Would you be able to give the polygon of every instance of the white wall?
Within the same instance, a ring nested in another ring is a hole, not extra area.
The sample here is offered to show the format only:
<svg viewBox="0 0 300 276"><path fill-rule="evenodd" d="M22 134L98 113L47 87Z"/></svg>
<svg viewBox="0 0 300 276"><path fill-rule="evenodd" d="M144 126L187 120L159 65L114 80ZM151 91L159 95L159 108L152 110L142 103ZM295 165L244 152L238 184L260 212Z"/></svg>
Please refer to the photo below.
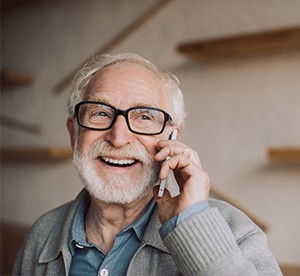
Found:
<svg viewBox="0 0 300 276"><path fill-rule="evenodd" d="M177 53L175 49L180 42L290 26L300 25L300 1L292 0L248 1L230 0L224 1L174 0L167 7L114 50L118 52L129 51L139 53L163 68L171 71L180 77L189 115L182 139L198 151L203 163L211 178L214 186L230 196L269 225L268 238L276 258L282 263L300 265L300 218L299 213L300 191L300 166L281 166L270 164L266 156L267 147L279 145L299 146L300 140L300 53L296 52L238 60L207 63L193 61ZM3 92L1 96L1 113L43 127L39 135L28 134L6 127L1 128L1 145L67 146L69 142L65 127L67 91L55 96L52 88L66 75L157 1L128 0L124 1L70 1L50 1L6 13L2 19L2 67L10 67L32 72L35 76L35 83L30 87L22 87ZM44 212L73 198L82 187L70 162L43 162L15 163L1 162L1 219L30 224Z"/></svg>

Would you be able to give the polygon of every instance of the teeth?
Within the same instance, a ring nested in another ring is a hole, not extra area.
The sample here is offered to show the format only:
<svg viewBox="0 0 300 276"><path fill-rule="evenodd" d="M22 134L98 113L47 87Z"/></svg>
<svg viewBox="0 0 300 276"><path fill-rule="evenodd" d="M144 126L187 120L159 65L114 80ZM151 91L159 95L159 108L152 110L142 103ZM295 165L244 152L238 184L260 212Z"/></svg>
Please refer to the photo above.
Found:
<svg viewBox="0 0 300 276"><path fill-rule="evenodd" d="M105 162L110 163L117 165L130 165L134 163L135 161L136 160L130 159L126 159L118 160L105 157L102 157Z"/></svg>

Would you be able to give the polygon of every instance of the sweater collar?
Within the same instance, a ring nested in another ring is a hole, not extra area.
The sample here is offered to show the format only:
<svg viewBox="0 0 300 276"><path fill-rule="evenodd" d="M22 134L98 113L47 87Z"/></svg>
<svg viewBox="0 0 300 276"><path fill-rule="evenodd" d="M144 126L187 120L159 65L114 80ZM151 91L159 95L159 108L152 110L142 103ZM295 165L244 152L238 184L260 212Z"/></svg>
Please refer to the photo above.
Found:
<svg viewBox="0 0 300 276"><path fill-rule="evenodd" d="M142 246L149 245L160 250L165 252L168 253L168 251L166 247L164 245L160 236L159 232L159 228L162 226L159 220L157 206L156 204L155 210L154 210L151 218L145 232L143 239Z"/></svg>
<svg viewBox="0 0 300 276"><path fill-rule="evenodd" d="M75 249L75 244L85 247L89 247L92 246L88 243L85 230L85 216L88 210L90 203L90 196L87 192L80 200L73 218L71 226L69 248L70 246L71 253L74 257ZM120 232L130 231L133 231L139 240L142 241L143 236L149 223L151 216L156 204L153 198L148 205L143 215L139 217L136 221L129 225L124 229Z"/></svg>
<svg viewBox="0 0 300 276"><path fill-rule="evenodd" d="M69 267L71 260L71 254L68 248L69 241L70 237L70 230L73 218L78 205L80 201L85 195L87 193L84 188L79 194L74 201L63 206L64 210L58 208L53 211L61 212L56 221L52 223L52 229L41 253L39 257L39 263L46 263L50 262L54 260L62 253L64 257L65 262L65 266Z"/></svg>
<svg viewBox="0 0 300 276"><path fill-rule="evenodd" d="M53 227L42 251L39 257L39 263L46 263L50 262L54 260L62 253L64 257L65 263L66 268L70 267L71 259L71 254L69 248L69 244L71 236L70 234L72 223L76 210L82 199L82 198L87 196L88 193L84 188L79 194L76 199L69 204L67 204L63 207L66 210L59 217L57 221L53 223ZM152 215L143 237L141 247L144 247L145 245L149 245L158 249L165 252L168 252L161 239L159 232L159 228L161 227L161 222L160 224L157 211L157 207L156 205Z"/></svg>

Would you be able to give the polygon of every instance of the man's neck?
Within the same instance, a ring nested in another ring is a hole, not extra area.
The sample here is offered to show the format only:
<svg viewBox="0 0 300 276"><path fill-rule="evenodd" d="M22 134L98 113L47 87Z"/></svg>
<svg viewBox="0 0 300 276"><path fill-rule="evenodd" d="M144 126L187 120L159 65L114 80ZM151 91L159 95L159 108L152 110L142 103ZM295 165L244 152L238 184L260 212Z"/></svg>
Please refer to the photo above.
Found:
<svg viewBox="0 0 300 276"><path fill-rule="evenodd" d="M91 201L85 220L85 229L88 242L95 244L101 248L103 252L108 253L112 247L114 243L114 239L117 234L129 225L136 221L145 210L152 198L152 195L148 195L147 197L129 204L122 204L106 203L95 199L91 197Z"/></svg>

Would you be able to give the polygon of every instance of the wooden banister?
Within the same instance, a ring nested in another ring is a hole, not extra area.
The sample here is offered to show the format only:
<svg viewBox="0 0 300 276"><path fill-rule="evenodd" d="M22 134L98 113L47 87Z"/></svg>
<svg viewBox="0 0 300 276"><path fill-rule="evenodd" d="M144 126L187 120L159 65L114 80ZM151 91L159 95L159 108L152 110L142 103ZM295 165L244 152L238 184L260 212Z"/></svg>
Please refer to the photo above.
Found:
<svg viewBox="0 0 300 276"><path fill-rule="evenodd" d="M271 161L278 162L297 163L299 163L300 165L300 147L273 147L268 150L268 156Z"/></svg>
<svg viewBox="0 0 300 276"><path fill-rule="evenodd" d="M292 28L256 33L234 36L217 39L206 40L183 43L178 46L177 49L179 53L185 54L191 57L204 60L220 58L226 58L247 56L261 54L265 54L288 50L300 50L300 27L294 27Z"/></svg>
<svg viewBox="0 0 300 276"><path fill-rule="evenodd" d="M5 161L16 161L20 162L25 161L60 161L69 160L73 157L72 150L68 148L56 147L46 147L42 148L30 147L8 147L4 148L1 148L1 159Z"/></svg>
<svg viewBox="0 0 300 276"><path fill-rule="evenodd" d="M2 69L1 72L1 87L3 88L18 87L16 86L28 85L32 84L33 80L33 76L30 73L17 71L18 70L8 69Z"/></svg>

